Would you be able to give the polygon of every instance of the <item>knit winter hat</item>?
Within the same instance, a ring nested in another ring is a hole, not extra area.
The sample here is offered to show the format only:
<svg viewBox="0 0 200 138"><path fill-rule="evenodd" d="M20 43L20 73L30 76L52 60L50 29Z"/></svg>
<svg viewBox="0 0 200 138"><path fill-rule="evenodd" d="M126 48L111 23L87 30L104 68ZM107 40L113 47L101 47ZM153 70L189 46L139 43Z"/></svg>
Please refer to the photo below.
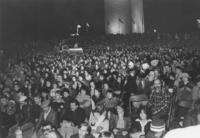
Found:
<svg viewBox="0 0 200 138"><path fill-rule="evenodd" d="M158 119L154 119L153 121L152 119L152 122L150 126L150 130L154 132L160 132L165 131L165 122L162 120Z"/></svg>

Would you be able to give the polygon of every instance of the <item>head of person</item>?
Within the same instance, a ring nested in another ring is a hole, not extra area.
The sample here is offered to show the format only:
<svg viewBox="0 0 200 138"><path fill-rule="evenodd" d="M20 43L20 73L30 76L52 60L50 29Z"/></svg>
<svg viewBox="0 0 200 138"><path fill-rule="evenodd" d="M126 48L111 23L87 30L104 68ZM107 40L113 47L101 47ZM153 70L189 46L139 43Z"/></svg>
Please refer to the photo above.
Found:
<svg viewBox="0 0 200 138"><path fill-rule="evenodd" d="M184 83L187 83L188 82L190 77L188 73L182 73L181 78Z"/></svg>
<svg viewBox="0 0 200 138"><path fill-rule="evenodd" d="M76 111L77 110L79 106L79 102L76 100L72 100L70 103L70 107L71 111Z"/></svg>
<svg viewBox="0 0 200 138"><path fill-rule="evenodd" d="M154 81L155 77L155 75L154 71L150 71L148 75L148 79L150 82Z"/></svg>
<svg viewBox="0 0 200 138"><path fill-rule="evenodd" d="M116 108L118 116L119 116L123 117L124 115L124 109L122 108L123 107L118 105Z"/></svg>
<svg viewBox="0 0 200 138"><path fill-rule="evenodd" d="M154 87L156 88L156 92L160 92L159 91L161 89L162 85L162 84L161 80L157 79L155 80L154 81ZM158 90L158 91L157 91L157 90Z"/></svg>
<svg viewBox="0 0 200 138"><path fill-rule="evenodd" d="M35 104L40 105L41 105L41 98L38 94L37 96L34 96L34 100Z"/></svg>
<svg viewBox="0 0 200 138"><path fill-rule="evenodd" d="M42 106L42 108L44 112L48 112L49 111L51 107L50 106L50 101L47 100L43 102L41 108Z"/></svg>
<svg viewBox="0 0 200 138"><path fill-rule="evenodd" d="M109 89L109 85L106 81L103 85L103 87L106 91L107 90Z"/></svg>
<svg viewBox="0 0 200 138"><path fill-rule="evenodd" d="M0 97L0 104L3 105L7 105L8 101L8 100L7 96L4 95Z"/></svg>
<svg viewBox="0 0 200 138"><path fill-rule="evenodd" d="M69 90L68 89L64 89L63 92L63 97L66 98L70 96Z"/></svg>
<svg viewBox="0 0 200 138"><path fill-rule="evenodd" d="M51 123L45 123L42 127L42 131L45 138L51 138L49 136L52 131L54 131L54 129Z"/></svg>
<svg viewBox="0 0 200 138"><path fill-rule="evenodd" d="M72 122L71 122L67 120L62 120L60 124L61 128L65 128L70 127L72 126Z"/></svg>
<svg viewBox="0 0 200 138"><path fill-rule="evenodd" d="M46 87L51 87L51 83L48 79L46 82Z"/></svg>
<svg viewBox="0 0 200 138"><path fill-rule="evenodd" d="M79 135L80 136L85 136L85 135L90 133L90 127L88 123L82 123L79 129L79 133L78 131Z"/></svg>
<svg viewBox="0 0 200 138"><path fill-rule="evenodd" d="M55 93L55 100L61 100L62 98L62 94L63 96L62 91L58 90L57 90Z"/></svg>
<svg viewBox="0 0 200 138"><path fill-rule="evenodd" d="M110 89L109 91L108 89L106 97L109 99L111 99L113 97L113 93Z"/></svg>
<svg viewBox="0 0 200 138"><path fill-rule="evenodd" d="M86 88L82 87L80 91L81 96L82 95L86 95L87 93L87 92Z"/></svg>

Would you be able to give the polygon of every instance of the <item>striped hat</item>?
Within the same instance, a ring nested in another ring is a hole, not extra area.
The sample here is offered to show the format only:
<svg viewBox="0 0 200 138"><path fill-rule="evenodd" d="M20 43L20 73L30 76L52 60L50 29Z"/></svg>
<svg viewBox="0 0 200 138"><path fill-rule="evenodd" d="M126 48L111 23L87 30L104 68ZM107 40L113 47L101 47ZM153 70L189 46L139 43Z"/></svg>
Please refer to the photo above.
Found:
<svg viewBox="0 0 200 138"><path fill-rule="evenodd" d="M152 122L150 126L150 130L154 132L160 132L165 131L165 122L162 120L158 119L154 119L153 121L152 119Z"/></svg>

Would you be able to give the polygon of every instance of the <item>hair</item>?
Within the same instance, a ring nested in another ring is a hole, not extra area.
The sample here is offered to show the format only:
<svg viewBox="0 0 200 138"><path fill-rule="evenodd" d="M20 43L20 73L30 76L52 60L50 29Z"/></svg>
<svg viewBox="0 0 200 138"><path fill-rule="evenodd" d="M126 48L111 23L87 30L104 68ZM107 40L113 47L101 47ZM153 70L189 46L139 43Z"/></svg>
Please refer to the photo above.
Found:
<svg viewBox="0 0 200 138"><path fill-rule="evenodd" d="M106 132L102 132L99 136L99 138L113 138L114 137L112 133L108 131L104 131Z"/></svg>
<svg viewBox="0 0 200 138"><path fill-rule="evenodd" d="M75 99L74 99L70 101L70 105L72 103L74 103L79 106L79 102Z"/></svg>

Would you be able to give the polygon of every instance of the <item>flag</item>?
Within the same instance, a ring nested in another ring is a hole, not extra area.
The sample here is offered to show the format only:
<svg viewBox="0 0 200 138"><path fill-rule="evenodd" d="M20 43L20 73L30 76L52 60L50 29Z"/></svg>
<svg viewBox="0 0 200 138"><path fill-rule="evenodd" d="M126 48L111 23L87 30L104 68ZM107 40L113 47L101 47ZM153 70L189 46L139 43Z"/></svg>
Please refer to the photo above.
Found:
<svg viewBox="0 0 200 138"><path fill-rule="evenodd" d="M123 20L119 18L118 21L123 24L124 24L124 21Z"/></svg>

